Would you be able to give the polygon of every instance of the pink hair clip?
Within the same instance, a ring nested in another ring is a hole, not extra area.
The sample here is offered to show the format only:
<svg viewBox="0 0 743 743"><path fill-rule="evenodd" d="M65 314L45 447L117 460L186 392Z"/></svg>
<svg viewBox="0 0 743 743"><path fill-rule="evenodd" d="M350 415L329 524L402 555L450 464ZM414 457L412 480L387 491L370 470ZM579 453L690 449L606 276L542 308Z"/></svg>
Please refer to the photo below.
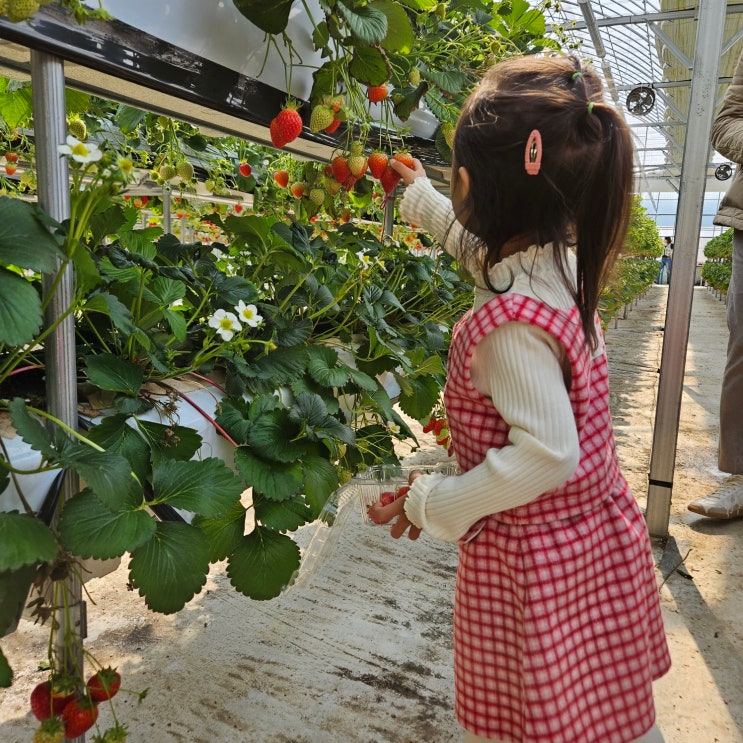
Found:
<svg viewBox="0 0 743 743"><path fill-rule="evenodd" d="M541 169L542 151L542 142L540 132L535 129L530 134L526 144L524 162L526 173L530 175L537 175Z"/></svg>

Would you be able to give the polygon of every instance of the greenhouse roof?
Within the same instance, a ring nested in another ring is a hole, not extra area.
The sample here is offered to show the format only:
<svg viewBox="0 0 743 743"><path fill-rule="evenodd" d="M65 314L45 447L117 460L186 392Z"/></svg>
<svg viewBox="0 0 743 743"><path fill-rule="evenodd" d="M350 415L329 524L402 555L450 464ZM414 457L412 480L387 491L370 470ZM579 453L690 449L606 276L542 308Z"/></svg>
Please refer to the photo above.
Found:
<svg viewBox="0 0 743 743"><path fill-rule="evenodd" d="M635 136L640 176L647 190L677 190L686 139L686 128L695 59L695 48L700 4L673 0L560 0L547 12L555 26L563 27L571 42L578 44L578 53L593 62L602 73L612 99L621 109ZM739 55L743 49L743 5L728 3L720 54L719 83L716 100L718 106L732 75ZM708 171L709 190L724 190L725 186L715 176L716 168L727 161L711 149Z"/></svg>

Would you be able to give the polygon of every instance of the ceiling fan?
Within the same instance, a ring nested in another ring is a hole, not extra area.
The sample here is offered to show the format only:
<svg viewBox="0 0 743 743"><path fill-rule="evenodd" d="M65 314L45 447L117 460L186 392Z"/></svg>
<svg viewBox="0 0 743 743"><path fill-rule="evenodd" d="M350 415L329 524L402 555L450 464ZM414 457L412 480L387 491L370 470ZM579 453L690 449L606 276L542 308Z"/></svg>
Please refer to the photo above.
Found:
<svg viewBox="0 0 743 743"><path fill-rule="evenodd" d="M627 96L625 105L629 112L636 115L646 115L653 109L656 97L654 91L651 87L642 85L632 89Z"/></svg>
<svg viewBox="0 0 743 743"><path fill-rule="evenodd" d="M723 163L716 168L714 172L716 179L722 181L726 180L730 178L732 174L732 167L730 163Z"/></svg>

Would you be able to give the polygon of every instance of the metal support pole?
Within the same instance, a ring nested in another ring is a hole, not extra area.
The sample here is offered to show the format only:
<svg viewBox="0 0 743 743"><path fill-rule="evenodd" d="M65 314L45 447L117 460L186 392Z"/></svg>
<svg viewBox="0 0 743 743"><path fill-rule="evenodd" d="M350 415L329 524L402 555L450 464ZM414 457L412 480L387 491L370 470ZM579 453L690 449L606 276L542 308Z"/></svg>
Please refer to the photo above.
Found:
<svg viewBox="0 0 743 743"><path fill-rule="evenodd" d="M57 148L66 140L65 79L62 59L31 49L32 96L38 177L38 196L40 206L58 222L70 217L69 173L66 159L59 155ZM77 379L74 316L68 315L45 343L46 390L49 413L77 431ZM55 611L55 619L58 624L55 646L56 658L69 669L82 672L83 664L82 642L85 635L85 610L80 579L71 573L65 582L69 605L67 611L60 608ZM72 302L74 289L72 266L68 266L46 309L45 324L49 325L65 312ZM74 472L68 471L65 477L61 496L63 501L79 491L79 482ZM65 635L77 635L78 640L72 654L65 648ZM44 295L52 289L52 278L45 278L43 285ZM86 738L82 736L73 740L81 743Z"/></svg>
<svg viewBox="0 0 743 743"><path fill-rule="evenodd" d="M675 458L696 265L709 154L726 9L725 0L700 0L687 130L681 173L677 217L675 229L673 269L667 308L650 467L646 519L650 535L661 537L668 536Z"/></svg>
<svg viewBox="0 0 743 743"><path fill-rule="evenodd" d="M395 200L397 189L396 187L389 195L385 201L383 215L383 236L392 237L393 233L394 217Z"/></svg>
<svg viewBox="0 0 743 743"><path fill-rule="evenodd" d="M162 207L163 217L163 227L164 233L169 234L172 232L171 193L171 189L170 185L166 184L163 187L162 197L163 209Z"/></svg>

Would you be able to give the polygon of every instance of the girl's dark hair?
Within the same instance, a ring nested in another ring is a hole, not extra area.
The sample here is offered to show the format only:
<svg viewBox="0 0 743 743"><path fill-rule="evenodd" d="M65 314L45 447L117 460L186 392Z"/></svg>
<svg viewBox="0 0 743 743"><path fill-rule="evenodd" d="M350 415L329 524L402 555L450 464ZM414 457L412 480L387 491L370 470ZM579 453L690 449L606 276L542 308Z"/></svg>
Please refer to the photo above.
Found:
<svg viewBox="0 0 743 743"><path fill-rule="evenodd" d="M552 242L558 270L577 304L588 343L592 348L598 343L594 320L599 294L624 242L629 220L633 179L633 152L630 132L619 113L603 101L601 83L596 73L573 56L554 55L516 57L497 64L489 70L464 105L456 127L453 149L452 189L456 189L457 169L463 165L470 175L470 189L461 207L470 236L461 249L481 263L484 281L494 292L505 290L491 285L487 270L503 258L503 246L511 237L532 234L540 246ZM542 136L542 161L538 175L528 175L523 164L526 143L535 128ZM577 257L577 286L569 275L566 262L567 247L575 246Z"/></svg>

